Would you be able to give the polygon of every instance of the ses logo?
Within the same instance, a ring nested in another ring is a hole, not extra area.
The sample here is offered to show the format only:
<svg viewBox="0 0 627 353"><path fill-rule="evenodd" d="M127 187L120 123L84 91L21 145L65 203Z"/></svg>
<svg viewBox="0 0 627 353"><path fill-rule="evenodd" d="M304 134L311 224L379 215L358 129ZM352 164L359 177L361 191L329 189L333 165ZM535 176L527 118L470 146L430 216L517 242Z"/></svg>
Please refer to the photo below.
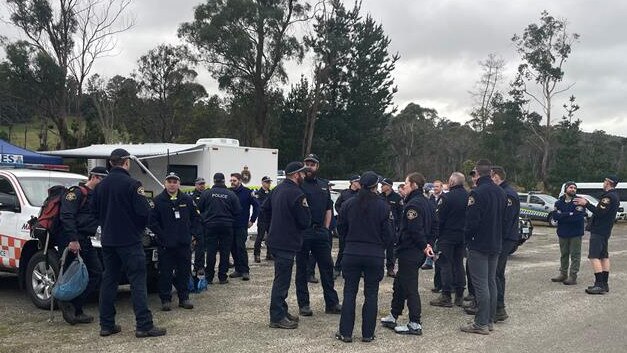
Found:
<svg viewBox="0 0 627 353"><path fill-rule="evenodd" d="M0 154L0 163L7 164L24 164L23 155L9 154Z"/></svg>

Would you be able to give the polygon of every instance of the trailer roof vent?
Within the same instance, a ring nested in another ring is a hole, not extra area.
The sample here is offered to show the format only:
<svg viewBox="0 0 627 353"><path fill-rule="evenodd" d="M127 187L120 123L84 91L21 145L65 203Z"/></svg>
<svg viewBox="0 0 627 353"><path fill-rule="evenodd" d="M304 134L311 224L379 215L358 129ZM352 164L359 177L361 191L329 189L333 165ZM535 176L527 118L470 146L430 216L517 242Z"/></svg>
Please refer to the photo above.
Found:
<svg viewBox="0 0 627 353"><path fill-rule="evenodd" d="M239 145L239 140L235 139L227 138L202 138L197 140L196 144L212 145L216 145L229 146L238 147Z"/></svg>

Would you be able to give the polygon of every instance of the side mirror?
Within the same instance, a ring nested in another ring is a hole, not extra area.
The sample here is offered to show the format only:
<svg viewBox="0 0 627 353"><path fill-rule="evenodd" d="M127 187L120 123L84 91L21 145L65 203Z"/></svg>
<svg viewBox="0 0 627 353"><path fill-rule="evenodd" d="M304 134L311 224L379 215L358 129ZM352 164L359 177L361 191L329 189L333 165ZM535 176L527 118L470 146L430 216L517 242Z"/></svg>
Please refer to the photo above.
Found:
<svg viewBox="0 0 627 353"><path fill-rule="evenodd" d="M0 193L0 211L4 211L19 212L20 210L20 205L16 196L3 193Z"/></svg>

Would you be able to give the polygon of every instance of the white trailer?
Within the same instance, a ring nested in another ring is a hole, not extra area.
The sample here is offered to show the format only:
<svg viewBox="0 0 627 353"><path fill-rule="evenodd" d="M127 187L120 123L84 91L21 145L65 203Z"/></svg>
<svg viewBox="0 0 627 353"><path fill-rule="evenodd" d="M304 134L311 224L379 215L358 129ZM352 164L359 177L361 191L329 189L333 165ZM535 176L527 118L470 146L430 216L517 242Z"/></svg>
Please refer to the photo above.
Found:
<svg viewBox="0 0 627 353"><path fill-rule="evenodd" d="M135 144L104 144L94 145L82 148L46 152L49 154L69 158L86 158L90 169L96 166L106 166L106 161L112 151L117 148L123 148L140 161L144 168L138 163L132 163L130 172L131 176L141 181L147 194L156 195L163 190L162 182L168 172L175 171L181 178L181 185L186 186L193 186L194 178L204 177L211 186L214 173L223 172L227 180L231 173L241 173L244 177L244 184L249 187L259 187L263 176L275 177L278 169L278 150L274 149L247 147L239 146L239 141L234 139L220 138L205 138L199 140L194 144L153 143Z"/></svg>

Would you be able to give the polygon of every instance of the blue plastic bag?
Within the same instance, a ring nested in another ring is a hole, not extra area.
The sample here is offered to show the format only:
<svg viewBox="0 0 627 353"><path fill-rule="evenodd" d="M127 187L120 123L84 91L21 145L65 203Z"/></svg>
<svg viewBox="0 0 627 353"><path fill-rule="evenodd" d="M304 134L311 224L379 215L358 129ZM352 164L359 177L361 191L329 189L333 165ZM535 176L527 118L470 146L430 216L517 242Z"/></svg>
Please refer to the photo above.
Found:
<svg viewBox="0 0 627 353"><path fill-rule="evenodd" d="M83 293L87 286L89 280L87 268L78 252L75 259L64 272L65 263L69 248L66 248L63 253L61 261L61 268L59 277L52 289L52 295L56 300L65 301L70 301Z"/></svg>

